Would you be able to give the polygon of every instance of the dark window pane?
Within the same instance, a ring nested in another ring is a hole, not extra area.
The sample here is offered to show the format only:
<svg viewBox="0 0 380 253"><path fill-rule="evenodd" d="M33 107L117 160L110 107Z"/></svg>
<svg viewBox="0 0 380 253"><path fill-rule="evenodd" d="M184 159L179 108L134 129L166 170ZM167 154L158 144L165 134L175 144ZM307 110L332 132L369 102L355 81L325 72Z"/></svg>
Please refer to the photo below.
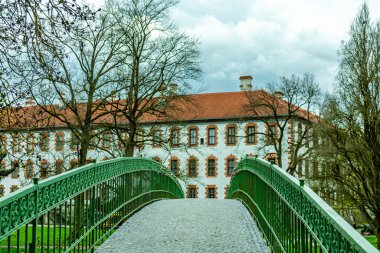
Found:
<svg viewBox="0 0 380 253"><path fill-rule="evenodd" d="M215 198L215 189L213 188L208 188L208 198Z"/></svg>
<svg viewBox="0 0 380 253"><path fill-rule="evenodd" d="M248 130L248 138L247 142L251 144L254 143L255 143L255 127L253 126L249 126L247 130Z"/></svg>
<svg viewBox="0 0 380 253"><path fill-rule="evenodd" d="M196 198L196 189L194 188L189 188L189 192L188 197L191 198Z"/></svg>
<svg viewBox="0 0 380 253"><path fill-rule="evenodd" d="M194 129L190 129L190 145L196 145L196 137L197 133L196 131L198 130Z"/></svg>
<svg viewBox="0 0 380 253"><path fill-rule="evenodd" d="M232 174L234 170L235 163L235 159L228 159L228 163L227 174L228 176L232 175Z"/></svg>
<svg viewBox="0 0 380 253"><path fill-rule="evenodd" d="M215 160L213 159L209 159L208 162L208 176L215 176Z"/></svg>
<svg viewBox="0 0 380 253"><path fill-rule="evenodd" d="M196 160L192 159L189 162L189 175L193 177L197 176L196 175Z"/></svg>
<svg viewBox="0 0 380 253"><path fill-rule="evenodd" d="M208 131L208 144L210 145L214 145L215 143L215 128L209 128Z"/></svg>
<svg viewBox="0 0 380 253"><path fill-rule="evenodd" d="M171 144L173 145L177 145L180 143L178 142L179 136L179 130L177 129L175 129L171 131Z"/></svg>
<svg viewBox="0 0 380 253"><path fill-rule="evenodd" d="M235 144L235 127L228 127L228 134L227 143L230 144Z"/></svg>
<svg viewBox="0 0 380 253"><path fill-rule="evenodd" d="M171 160L171 170L173 174L177 175L178 171L178 161L176 160Z"/></svg>

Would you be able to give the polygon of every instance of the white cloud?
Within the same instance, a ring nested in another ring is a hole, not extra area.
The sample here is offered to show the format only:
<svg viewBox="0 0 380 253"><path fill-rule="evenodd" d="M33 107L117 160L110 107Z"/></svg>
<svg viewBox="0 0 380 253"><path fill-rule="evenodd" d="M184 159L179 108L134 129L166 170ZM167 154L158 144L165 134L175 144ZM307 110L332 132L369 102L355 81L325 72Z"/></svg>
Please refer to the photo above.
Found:
<svg viewBox="0 0 380 253"><path fill-rule="evenodd" d="M337 53L341 41L347 39L350 25L363 1L359 0L321 0L315 1L305 0L182 0L178 6L171 11L172 17L179 24L180 28L200 39L203 56L205 74L203 83L196 85L209 87L208 92L238 90L239 76L250 74L254 76L254 85L261 88L266 82L276 81L280 75L301 74L306 71L314 73L322 88L331 90L338 65ZM377 21L380 17L380 0L366 0L369 6L372 19ZM95 0L100 4L102 0Z"/></svg>

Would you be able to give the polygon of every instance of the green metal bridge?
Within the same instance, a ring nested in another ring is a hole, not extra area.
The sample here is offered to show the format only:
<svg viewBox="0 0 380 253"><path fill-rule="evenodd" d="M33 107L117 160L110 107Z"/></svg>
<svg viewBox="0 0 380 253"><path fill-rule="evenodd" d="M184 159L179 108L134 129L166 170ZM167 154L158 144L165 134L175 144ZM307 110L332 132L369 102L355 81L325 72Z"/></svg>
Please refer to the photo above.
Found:
<svg viewBox="0 0 380 253"><path fill-rule="evenodd" d="M133 214L153 202L165 199L180 199L185 197L183 191L177 180L166 167L152 160L140 158L120 158L87 165L41 181L35 180L33 184L1 199L0 206L0 252L22 252L26 253L47 252L93 252ZM379 253L376 249L371 245L308 187L276 166L258 158L245 158L237 165L230 184L228 198L241 201L255 220L265 239L269 250L273 252L333 252L356 253L368 252Z"/></svg>

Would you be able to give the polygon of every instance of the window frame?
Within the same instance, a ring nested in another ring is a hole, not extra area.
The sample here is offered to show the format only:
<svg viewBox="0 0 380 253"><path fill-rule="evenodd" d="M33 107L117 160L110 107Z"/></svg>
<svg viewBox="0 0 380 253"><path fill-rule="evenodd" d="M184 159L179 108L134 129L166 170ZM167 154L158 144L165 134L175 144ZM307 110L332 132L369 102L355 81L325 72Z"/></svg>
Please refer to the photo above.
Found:
<svg viewBox="0 0 380 253"><path fill-rule="evenodd" d="M216 139L216 127L209 127L207 130L207 145L215 145L217 144Z"/></svg>
<svg viewBox="0 0 380 253"><path fill-rule="evenodd" d="M214 158L209 158L211 159L207 159L207 176L210 177L215 177L216 175L216 170L215 168L216 162ZM210 166L210 163L213 162L212 166ZM211 170L214 173L210 173ZM212 170L209 169L212 168Z"/></svg>
<svg viewBox="0 0 380 253"><path fill-rule="evenodd" d="M50 137L49 133L40 133L39 136L39 150L43 152L45 152L49 151L50 141Z"/></svg>
<svg viewBox="0 0 380 253"><path fill-rule="evenodd" d="M3 197L5 194L5 189L4 185L0 185L1 192L0 193L0 197Z"/></svg>
<svg viewBox="0 0 380 253"><path fill-rule="evenodd" d="M162 130L160 129L153 129L152 132L152 147L157 148L157 147L161 147L162 143L161 145L162 137Z"/></svg>
<svg viewBox="0 0 380 253"><path fill-rule="evenodd" d="M247 137L246 142L248 145L252 145L256 144L256 130L257 126L255 125L248 125L247 128ZM251 129L253 129L253 132L250 132ZM253 138L253 142L252 140Z"/></svg>
<svg viewBox="0 0 380 253"><path fill-rule="evenodd" d="M13 135L12 136L12 143L11 141L12 147L12 151L13 153L17 153L21 152L21 135L19 134L15 134Z"/></svg>
<svg viewBox="0 0 380 253"><path fill-rule="evenodd" d="M64 151L65 145L65 136L64 132L58 132L56 133L55 150L58 151Z"/></svg>
<svg viewBox="0 0 380 253"><path fill-rule="evenodd" d="M192 158L190 159L189 160L189 177L196 177L196 159Z"/></svg>
<svg viewBox="0 0 380 253"><path fill-rule="evenodd" d="M179 160L176 158L172 158L170 161L170 169L173 174L177 176L179 173L178 174L179 170ZM175 164L175 168L174 168L175 170L173 171L173 163Z"/></svg>
<svg viewBox="0 0 380 253"><path fill-rule="evenodd" d="M231 146L236 145L237 140L236 139L237 128L235 124L231 124L226 126L226 144L227 146Z"/></svg>
<svg viewBox="0 0 380 253"><path fill-rule="evenodd" d="M111 149L112 137L111 132L107 131L105 131L104 133L103 131L102 138L102 148L105 149Z"/></svg>
<svg viewBox="0 0 380 253"><path fill-rule="evenodd" d="M170 131L170 145L173 147L179 146L180 142L180 129L178 128L172 128ZM174 136L175 135L177 136Z"/></svg>
<svg viewBox="0 0 380 253"><path fill-rule="evenodd" d="M32 179L34 176L34 165L33 161L29 159L25 164L25 171L24 175L26 179ZM31 170L29 170L29 166L31 166ZM31 174L29 173L30 171L31 173Z"/></svg>
<svg viewBox="0 0 380 253"><path fill-rule="evenodd" d="M40 178L45 179L43 178L48 178L49 176L49 163L46 159L42 159L44 160L41 160L40 165L40 170L39 172ZM46 168L43 167L46 165Z"/></svg>
<svg viewBox="0 0 380 253"><path fill-rule="evenodd" d="M57 159L54 164L54 174L56 175L60 174L64 172L64 161L60 159ZM59 164L60 168L61 166L60 170L57 169Z"/></svg>
<svg viewBox="0 0 380 253"><path fill-rule="evenodd" d="M187 185L186 190L187 188L186 194L186 198L198 198L198 189L197 185ZM192 191L194 191L194 195L193 196L195 197L192 197L191 192Z"/></svg>
<svg viewBox="0 0 380 253"><path fill-rule="evenodd" d="M278 132L277 125L275 124L270 124L268 125L267 126L267 133L266 144L269 145L275 145L277 142L277 130ZM273 128L274 128L274 131L270 130Z"/></svg>
<svg viewBox="0 0 380 253"><path fill-rule="evenodd" d="M33 134L29 134L28 136L27 134L26 141L26 145L25 149L27 154L29 154L33 152L34 152L35 145L34 140L34 136Z"/></svg>
<svg viewBox="0 0 380 253"><path fill-rule="evenodd" d="M18 179L20 176L20 165L18 161L14 160L13 162L12 160L11 167L12 170L15 166L16 167L14 171L10 174L10 177L13 179ZM13 174L16 173L18 174Z"/></svg>
<svg viewBox="0 0 380 253"><path fill-rule="evenodd" d="M198 127L194 126L190 126L188 129L188 144L191 148L192 147L198 146Z"/></svg>

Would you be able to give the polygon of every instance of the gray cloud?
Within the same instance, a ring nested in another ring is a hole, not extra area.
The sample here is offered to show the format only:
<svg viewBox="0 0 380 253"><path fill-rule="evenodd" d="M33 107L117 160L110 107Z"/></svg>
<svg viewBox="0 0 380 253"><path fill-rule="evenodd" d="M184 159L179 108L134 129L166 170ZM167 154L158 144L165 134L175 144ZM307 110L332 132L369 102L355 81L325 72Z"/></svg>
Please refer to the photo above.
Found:
<svg viewBox="0 0 380 253"><path fill-rule="evenodd" d="M250 1L246 0L229 1L225 0L184 0L173 10L172 15L182 29L201 39L205 74L203 83L195 84L208 86L207 92L234 91L238 89L240 75L254 75L254 86L263 87L266 83L278 80L278 76L309 72L314 73L322 88L331 91L338 66L337 52L341 40L347 39L350 24L362 2L358 0L350 0L346 1L334 0L309 1L297 0L284 1L276 0L269 1L263 0ZM373 17L380 17L380 3L376 1L368 1Z"/></svg>
<svg viewBox="0 0 380 253"><path fill-rule="evenodd" d="M293 0L182 0L177 7L172 10L172 16L181 29L200 39L202 49L205 75L202 82L194 84L195 88L207 86L206 92L235 91L239 89L239 75L254 75L254 87L263 87L266 83L278 80L279 76L309 72L314 73L322 88L328 90L332 89L338 66L338 58L337 53L341 41L347 39L350 25L363 1L364 0L321 0L315 1ZM377 21L380 17L380 0L365 0L369 5L372 19ZM104 0L92 0L99 7Z"/></svg>

